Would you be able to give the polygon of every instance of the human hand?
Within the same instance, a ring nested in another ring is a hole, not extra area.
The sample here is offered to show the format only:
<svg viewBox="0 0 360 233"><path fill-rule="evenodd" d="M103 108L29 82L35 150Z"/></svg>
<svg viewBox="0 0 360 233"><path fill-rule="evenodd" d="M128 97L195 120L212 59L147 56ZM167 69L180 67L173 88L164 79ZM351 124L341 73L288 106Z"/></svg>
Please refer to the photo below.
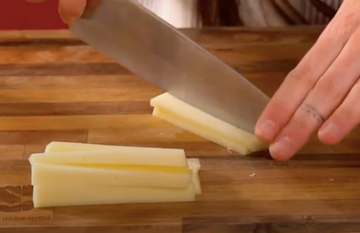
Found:
<svg viewBox="0 0 360 233"><path fill-rule="evenodd" d="M84 10L87 3L87 0L59 0L59 14L62 19L64 22L69 24L74 20L80 17L82 14ZM46 1L44 0L27 0L28 2L39 3Z"/></svg>
<svg viewBox="0 0 360 233"><path fill-rule="evenodd" d="M304 145L314 133L318 132L318 137L323 143L330 144L339 143L360 121L360 85L359 81L360 71L360 0L344 0L337 14L325 29L317 41L296 67L288 75L267 106L257 122L255 133L260 139L270 142L270 154L274 159L284 161L289 159Z"/></svg>

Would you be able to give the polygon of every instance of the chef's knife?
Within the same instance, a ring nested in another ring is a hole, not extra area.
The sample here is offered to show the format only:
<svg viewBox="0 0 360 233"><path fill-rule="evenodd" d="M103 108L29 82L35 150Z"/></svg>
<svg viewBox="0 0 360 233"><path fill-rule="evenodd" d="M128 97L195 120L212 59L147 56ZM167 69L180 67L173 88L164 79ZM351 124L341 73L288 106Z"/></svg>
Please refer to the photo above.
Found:
<svg viewBox="0 0 360 233"><path fill-rule="evenodd" d="M71 32L96 50L110 57L135 74L156 85L163 90L193 106L226 122L252 133L257 119L267 103L269 98L236 71L199 45L187 37L175 28L141 5L131 0L90 0L82 17L73 23L70 28Z"/></svg>

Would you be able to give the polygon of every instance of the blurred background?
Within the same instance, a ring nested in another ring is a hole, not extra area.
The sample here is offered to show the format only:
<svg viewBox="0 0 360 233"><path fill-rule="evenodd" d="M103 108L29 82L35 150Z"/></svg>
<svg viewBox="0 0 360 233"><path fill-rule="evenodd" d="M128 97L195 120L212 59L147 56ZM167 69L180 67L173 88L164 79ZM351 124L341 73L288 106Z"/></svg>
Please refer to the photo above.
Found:
<svg viewBox="0 0 360 233"><path fill-rule="evenodd" d="M45 1L44 3L38 4L30 3L24 0L0 0L0 30L15 30L54 29L62 29L67 28L67 25L62 22L58 14L58 0Z"/></svg>

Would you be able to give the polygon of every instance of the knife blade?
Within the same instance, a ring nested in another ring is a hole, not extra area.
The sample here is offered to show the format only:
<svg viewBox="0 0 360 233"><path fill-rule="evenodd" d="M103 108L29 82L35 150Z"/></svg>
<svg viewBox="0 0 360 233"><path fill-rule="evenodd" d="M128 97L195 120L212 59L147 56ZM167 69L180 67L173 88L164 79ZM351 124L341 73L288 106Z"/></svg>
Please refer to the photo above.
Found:
<svg viewBox="0 0 360 233"><path fill-rule="evenodd" d="M191 39L187 37L174 27L141 5L131 0L96 0L89 3L82 17L73 22L70 28L70 32L99 52L113 59L118 63L133 73L183 101L213 116L249 132L253 133L256 121L265 107L269 99L266 95L234 69Z"/></svg>

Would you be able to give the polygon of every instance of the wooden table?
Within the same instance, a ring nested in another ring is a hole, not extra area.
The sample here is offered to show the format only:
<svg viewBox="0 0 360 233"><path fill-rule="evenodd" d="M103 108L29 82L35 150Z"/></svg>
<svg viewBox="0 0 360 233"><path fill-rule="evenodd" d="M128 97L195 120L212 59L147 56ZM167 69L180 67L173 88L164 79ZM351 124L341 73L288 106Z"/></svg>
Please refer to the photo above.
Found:
<svg viewBox="0 0 360 233"><path fill-rule="evenodd" d="M67 233L103 232L198 233L261 233L306 232L329 233L360 232L360 167L359 142L360 132L357 128L340 145L324 146L315 138L308 143L294 159L286 163L276 162L265 156L245 157L230 153L223 148L151 116L149 100L161 91L69 35L67 31L29 32L0 32L0 233L46 232ZM89 206L33 209L31 196L30 169L27 159L31 153L43 151L45 145L53 140L124 145L171 147L185 148L188 156L201 158L202 166L201 176L203 193L195 203ZM244 74L252 82L271 96L275 91L289 70L293 68L315 41L322 29L314 27L270 30L226 29L202 30L186 30L187 34Z"/></svg>

